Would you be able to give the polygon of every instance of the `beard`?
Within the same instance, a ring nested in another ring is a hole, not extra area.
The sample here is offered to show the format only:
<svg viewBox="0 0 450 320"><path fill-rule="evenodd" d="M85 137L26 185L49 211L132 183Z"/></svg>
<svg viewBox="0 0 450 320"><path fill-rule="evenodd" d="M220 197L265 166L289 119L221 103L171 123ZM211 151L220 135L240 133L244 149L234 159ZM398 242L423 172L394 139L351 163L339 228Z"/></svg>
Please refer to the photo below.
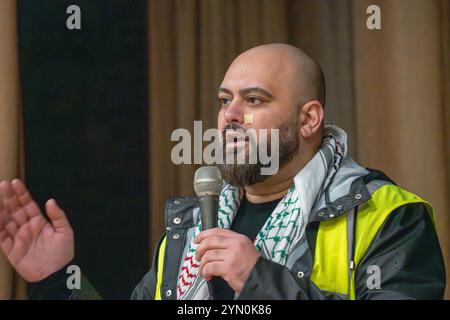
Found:
<svg viewBox="0 0 450 320"><path fill-rule="evenodd" d="M261 163L259 153L257 153L257 160L255 164L225 164L227 163L215 165L219 168L223 179L228 183L234 186L241 187L262 182L269 178L270 175L261 175L261 169L265 167L270 167L270 162L266 164ZM294 116L284 123L279 128L279 151L278 149L279 165L280 169L292 160L292 159L296 154L300 145L298 133L298 115L294 111ZM226 130L246 130L236 123L232 123L227 125L222 132L222 141L226 141ZM267 143L267 150L272 150L271 147L272 141L268 132ZM224 143L223 146L225 156L226 143ZM277 155L271 155L269 156L272 158ZM249 143L249 149L251 146Z"/></svg>

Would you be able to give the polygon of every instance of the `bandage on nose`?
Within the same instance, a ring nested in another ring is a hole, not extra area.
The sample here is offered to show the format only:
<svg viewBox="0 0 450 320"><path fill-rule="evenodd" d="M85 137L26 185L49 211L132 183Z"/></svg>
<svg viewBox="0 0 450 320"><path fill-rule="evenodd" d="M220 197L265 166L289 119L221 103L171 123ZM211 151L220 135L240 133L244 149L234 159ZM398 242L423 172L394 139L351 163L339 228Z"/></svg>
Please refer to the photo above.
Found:
<svg viewBox="0 0 450 320"><path fill-rule="evenodd" d="M253 124L253 114L244 114L244 124Z"/></svg>

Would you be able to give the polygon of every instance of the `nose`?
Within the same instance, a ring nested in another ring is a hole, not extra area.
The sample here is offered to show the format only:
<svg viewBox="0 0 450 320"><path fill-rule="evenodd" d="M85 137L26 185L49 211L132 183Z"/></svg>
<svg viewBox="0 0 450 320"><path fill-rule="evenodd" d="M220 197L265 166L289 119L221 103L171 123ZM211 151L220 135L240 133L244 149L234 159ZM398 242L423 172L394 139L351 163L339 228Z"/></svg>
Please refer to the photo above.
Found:
<svg viewBox="0 0 450 320"><path fill-rule="evenodd" d="M237 100L236 102L232 102L226 109L224 113L224 118L227 123L238 122L236 123L243 124L244 122L244 112L243 108Z"/></svg>

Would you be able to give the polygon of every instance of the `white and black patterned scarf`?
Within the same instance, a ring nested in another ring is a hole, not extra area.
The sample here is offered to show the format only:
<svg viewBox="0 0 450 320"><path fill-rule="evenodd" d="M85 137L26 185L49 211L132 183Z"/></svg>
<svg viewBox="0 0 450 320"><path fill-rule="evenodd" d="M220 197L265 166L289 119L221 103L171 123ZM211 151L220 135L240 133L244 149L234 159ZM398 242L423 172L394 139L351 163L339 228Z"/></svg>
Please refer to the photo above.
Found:
<svg viewBox="0 0 450 320"><path fill-rule="evenodd" d="M347 151L347 136L344 130L334 125L326 124L322 146L313 158L294 178L294 183L284 197L278 204L259 232L254 243L256 248L260 251L263 257L280 264L284 265L290 253L303 235L308 215L317 196L327 187L337 171ZM177 299L197 299L202 300L211 298L205 281L199 273L199 263L194 256L198 245L191 241L181 267L177 288ZM227 184L222 191L219 198L219 227L229 229L238 210L240 202L243 196L243 190ZM194 234L193 239L202 231L200 220Z"/></svg>

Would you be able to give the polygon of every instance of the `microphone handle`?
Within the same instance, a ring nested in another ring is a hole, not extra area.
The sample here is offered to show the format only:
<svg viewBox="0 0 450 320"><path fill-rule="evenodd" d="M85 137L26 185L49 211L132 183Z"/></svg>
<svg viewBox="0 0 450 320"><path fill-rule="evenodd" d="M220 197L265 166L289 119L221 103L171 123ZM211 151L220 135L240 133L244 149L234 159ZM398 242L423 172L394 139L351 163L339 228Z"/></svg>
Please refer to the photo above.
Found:
<svg viewBox="0 0 450 320"><path fill-rule="evenodd" d="M202 231L209 229L214 228L218 226L218 213L219 195L206 195L204 196L200 196L199 199L200 211L201 215ZM207 282L209 293L213 300L215 300L215 292L218 291L214 288L218 286L215 284L217 276Z"/></svg>
<svg viewBox="0 0 450 320"><path fill-rule="evenodd" d="M218 226L218 213L219 195L206 195L204 196L200 196L199 199L200 211L201 215L202 231L209 229L214 228Z"/></svg>

